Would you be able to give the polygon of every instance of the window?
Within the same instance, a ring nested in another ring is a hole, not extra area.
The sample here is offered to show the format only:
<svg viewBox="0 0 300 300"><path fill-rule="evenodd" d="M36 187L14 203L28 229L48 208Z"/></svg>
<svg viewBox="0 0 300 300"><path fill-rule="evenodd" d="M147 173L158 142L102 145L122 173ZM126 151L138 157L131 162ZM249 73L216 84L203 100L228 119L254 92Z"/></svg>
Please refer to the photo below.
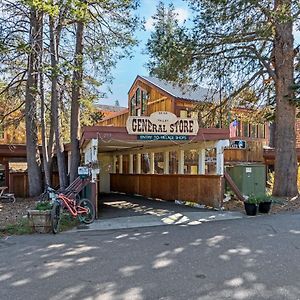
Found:
<svg viewBox="0 0 300 300"><path fill-rule="evenodd" d="M265 125L263 124L259 124L258 127L258 138L265 138Z"/></svg>
<svg viewBox="0 0 300 300"><path fill-rule="evenodd" d="M138 158L137 154L133 154L133 174L137 174L137 168L138 162Z"/></svg>
<svg viewBox="0 0 300 300"><path fill-rule="evenodd" d="M191 114L191 118L196 119L198 119L198 112L196 111L192 111Z"/></svg>
<svg viewBox="0 0 300 300"><path fill-rule="evenodd" d="M214 148L210 148L212 149L206 149L205 152L205 174L213 175L216 174L216 149Z"/></svg>
<svg viewBox="0 0 300 300"><path fill-rule="evenodd" d="M138 87L136 91L136 106L139 107L141 102L141 91Z"/></svg>
<svg viewBox="0 0 300 300"><path fill-rule="evenodd" d="M180 118L187 118L188 116L188 112L185 110L180 110Z"/></svg>
<svg viewBox="0 0 300 300"><path fill-rule="evenodd" d="M162 152L158 153L155 153L154 156L154 173L157 174L163 174L164 172L164 157Z"/></svg>
<svg viewBox="0 0 300 300"><path fill-rule="evenodd" d="M243 122L242 126L243 130L243 137L249 137L249 124L247 122Z"/></svg>
<svg viewBox="0 0 300 300"><path fill-rule="evenodd" d="M198 151L196 150L185 150L184 153L184 174L198 174Z"/></svg>
<svg viewBox="0 0 300 300"><path fill-rule="evenodd" d="M133 117L135 114L135 100L136 102L135 97L134 95L131 99L130 103L131 107L130 106L131 114Z"/></svg>
<svg viewBox="0 0 300 300"><path fill-rule="evenodd" d="M142 114L144 114L145 110L146 112L147 106L147 92L142 90L141 92L142 98Z"/></svg>
<svg viewBox="0 0 300 300"><path fill-rule="evenodd" d="M257 138L257 125L251 125L250 128L251 128L250 137L253 138Z"/></svg>
<svg viewBox="0 0 300 300"><path fill-rule="evenodd" d="M143 174L149 174L150 172L150 158L148 153L144 154L142 154L141 157L141 170Z"/></svg>
<svg viewBox="0 0 300 300"><path fill-rule="evenodd" d="M178 172L178 158L177 151L172 151L170 152L169 153L169 174L177 174Z"/></svg>

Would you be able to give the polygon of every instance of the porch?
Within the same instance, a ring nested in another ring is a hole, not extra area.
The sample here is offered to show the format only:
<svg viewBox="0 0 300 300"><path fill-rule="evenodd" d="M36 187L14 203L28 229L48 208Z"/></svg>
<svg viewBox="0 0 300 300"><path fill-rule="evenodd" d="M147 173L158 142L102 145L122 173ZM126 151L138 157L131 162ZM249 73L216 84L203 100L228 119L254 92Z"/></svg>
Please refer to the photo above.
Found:
<svg viewBox="0 0 300 300"><path fill-rule="evenodd" d="M162 140L153 140L149 141L141 140L136 136L128 135L125 128L107 127L88 127L83 130L82 146L85 162L94 165L93 174L94 188L98 190L96 194L102 193L119 192L130 194L136 194L155 199L189 201L217 208L221 206L223 197L224 149L229 146L229 131L222 129L200 129L197 135L188 140L180 141Z"/></svg>

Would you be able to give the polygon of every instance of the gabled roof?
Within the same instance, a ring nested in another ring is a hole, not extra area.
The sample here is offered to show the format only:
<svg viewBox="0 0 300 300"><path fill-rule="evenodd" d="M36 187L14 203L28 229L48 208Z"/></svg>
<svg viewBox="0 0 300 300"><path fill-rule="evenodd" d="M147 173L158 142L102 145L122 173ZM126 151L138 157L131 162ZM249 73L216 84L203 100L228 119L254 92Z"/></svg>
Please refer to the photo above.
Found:
<svg viewBox="0 0 300 300"><path fill-rule="evenodd" d="M146 81L164 91L170 95L176 98L181 99L195 101L211 102L212 100L216 101L219 100L219 95L215 94L212 93L209 89L201 87L199 87L195 89L191 86L185 85L187 86L182 86L182 87L177 84L156 78L157 77L142 76L138 75L136 79L137 80L140 78Z"/></svg>

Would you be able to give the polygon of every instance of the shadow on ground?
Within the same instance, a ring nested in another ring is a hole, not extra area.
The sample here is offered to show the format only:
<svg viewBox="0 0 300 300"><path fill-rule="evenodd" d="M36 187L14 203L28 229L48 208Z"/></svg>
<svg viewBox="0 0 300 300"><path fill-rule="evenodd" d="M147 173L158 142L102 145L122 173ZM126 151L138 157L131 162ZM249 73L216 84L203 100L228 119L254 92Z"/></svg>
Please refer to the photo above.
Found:
<svg viewBox="0 0 300 300"><path fill-rule="evenodd" d="M141 229L99 232L66 233L55 236L51 235L40 235L13 237L0 241L0 299L99 299L103 300L118 299L245 299L299 299L300 295L299 273L300 245L299 239L300 231L299 215L291 215L288 220L281 216L274 216L213 223L208 223L203 226L187 227L177 227L171 226Z"/></svg>

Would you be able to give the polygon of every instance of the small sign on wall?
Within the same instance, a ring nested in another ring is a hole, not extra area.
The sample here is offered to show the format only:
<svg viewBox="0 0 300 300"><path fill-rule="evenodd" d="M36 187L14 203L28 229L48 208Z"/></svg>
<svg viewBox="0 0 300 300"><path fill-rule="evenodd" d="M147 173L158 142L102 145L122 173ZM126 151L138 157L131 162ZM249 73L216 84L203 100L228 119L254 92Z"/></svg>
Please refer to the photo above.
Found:
<svg viewBox="0 0 300 300"><path fill-rule="evenodd" d="M174 141L189 140L189 138L188 136L180 135L138 135L138 140L145 140L149 141L158 140L169 140Z"/></svg>
<svg viewBox="0 0 300 300"><path fill-rule="evenodd" d="M246 167L246 173L252 173L252 168L250 167Z"/></svg>
<svg viewBox="0 0 300 300"><path fill-rule="evenodd" d="M245 140L233 140L232 142L231 140L230 147L230 148L237 149L245 149L247 148L247 144Z"/></svg>

